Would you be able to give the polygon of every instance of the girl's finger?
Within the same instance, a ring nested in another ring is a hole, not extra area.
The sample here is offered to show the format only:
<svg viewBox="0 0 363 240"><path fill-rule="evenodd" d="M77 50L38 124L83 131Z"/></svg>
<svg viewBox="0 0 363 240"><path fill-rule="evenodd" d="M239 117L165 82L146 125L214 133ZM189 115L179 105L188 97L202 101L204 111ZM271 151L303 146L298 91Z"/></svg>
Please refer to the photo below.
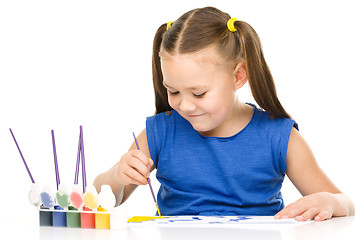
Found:
<svg viewBox="0 0 363 240"><path fill-rule="evenodd" d="M129 182L135 184L140 185L144 185L148 184L147 179L137 171L136 170L132 168L129 168L124 171L124 174L130 178L132 180Z"/></svg>
<svg viewBox="0 0 363 240"><path fill-rule="evenodd" d="M136 180L131 178L125 174L122 174L122 181L126 183L127 183L127 185L131 184L138 185L142 185L144 184Z"/></svg>
<svg viewBox="0 0 363 240"><path fill-rule="evenodd" d="M149 165L149 158L140 150L131 150L130 152L132 157L139 159L145 166Z"/></svg>
<svg viewBox="0 0 363 240"><path fill-rule="evenodd" d="M332 216L328 211L324 210L325 211L321 211L314 219L316 221L323 221L331 218Z"/></svg>
<svg viewBox="0 0 363 240"><path fill-rule="evenodd" d="M150 174L150 172L146 164L145 166L138 158L132 158L128 160L128 165L133 168L133 169L137 171L146 178L148 178Z"/></svg>
<svg viewBox="0 0 363 240"><path fill-rule="evenodd" d="M150 158L149 157L149 162L148 169L151 170L151 169L154 165L154 163L152 159Z"/></svg>
<svg viewBox="0 0 363 240"><path fill-rule="evenodd" d="M309 209L305 212L299 216L296 217L296 220L299 221L304 221L314 218L319 214L319 210L316 208L311 208Z"/></svg>
<svg viewBox="0 0 363 240"><path fill-rule="evenodd" d="M304 213L307 210L305 206L298 201L290 204L275 215L275 219L288 218L293 218L299 215Z"/></svg>

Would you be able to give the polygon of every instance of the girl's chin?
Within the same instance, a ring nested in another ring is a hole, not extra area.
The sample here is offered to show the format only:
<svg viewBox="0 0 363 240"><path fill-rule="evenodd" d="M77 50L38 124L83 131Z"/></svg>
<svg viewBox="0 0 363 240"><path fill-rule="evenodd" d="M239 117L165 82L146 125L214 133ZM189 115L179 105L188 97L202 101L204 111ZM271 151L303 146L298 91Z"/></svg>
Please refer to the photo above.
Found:
<svg viewBox="0 0 363 240"><path fill-rule="evenodd" d="M203 127L197 125L193 125L192 123L193 128L202 135L205 136L209 136L211 132L214 129L205 128L205 126Z"/></svg>

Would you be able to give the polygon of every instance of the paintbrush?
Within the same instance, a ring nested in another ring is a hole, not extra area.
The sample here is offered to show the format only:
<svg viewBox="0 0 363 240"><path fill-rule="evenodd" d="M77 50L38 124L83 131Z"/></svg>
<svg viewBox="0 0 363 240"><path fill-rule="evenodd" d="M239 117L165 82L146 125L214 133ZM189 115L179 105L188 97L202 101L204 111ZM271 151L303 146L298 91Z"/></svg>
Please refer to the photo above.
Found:
<svg viewBox="0 0 363 240"><path fill-rule="evenodd" d="M154 201L157 209L158 215L161 217L160 211L155 197L154 192L152 188L151 182L149 178L147 178L148 184L150 188L152 195ZM140 150L136 137L133 131L133 135L137 149Z"/></svg>
<svg viewBox="0 0 363 240"><path fill-rule="evenodd" d="M21 151L16 139L13 133L11 128L9 128L11 134L13 138L19 152L27 171L32 183L31 188L31 189L28 194L28 198L31 204L38 207L41 201L40 196L40 186L37 184L36 184L28 166Z"/></svg>

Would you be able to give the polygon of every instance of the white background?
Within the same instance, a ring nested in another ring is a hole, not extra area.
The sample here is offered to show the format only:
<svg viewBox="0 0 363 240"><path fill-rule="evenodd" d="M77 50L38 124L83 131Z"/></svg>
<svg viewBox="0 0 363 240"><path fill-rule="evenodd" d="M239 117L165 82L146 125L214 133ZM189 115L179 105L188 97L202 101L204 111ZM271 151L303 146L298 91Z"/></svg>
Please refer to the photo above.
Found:
<svg viewBox="0 0 363 240"><path fill-rule="evenodd" d="M190 9L212 5L252 25L261 38L266 60L269 65L275 80L279 97L285 108L299 124L301 133L309 143L320 165L337 186L355 201L357 212L361 211L363 198L362 189L362 106L363 101L361 68L363 52L362 15L359 1L252 1L239 0L235 1L72 1L12 1L0 1L0 164L1 207L9 204L20 211L31 207L27 202L30 180L9 131L12 128L36 182L42 185L47 184L55 189L55 182L51 135L52 128L55 132L61 182L71 186L73 182L80 125L83 125L88 185L100 173L112 167L128 149L133 140L132 132L140 133L145 128L145 118L154 114L154 100L151 76L151 63L152 41L156 30L161 24L175 19ZM156 211L147 185L138 188L125 205L129 215L153 215ZM282 188L286 204L296 200L301 196L287 178ZM246 102L254 102L246 85L239 93L240 99ZM152 182L156 193L159 186L153 172Z"/></svg>

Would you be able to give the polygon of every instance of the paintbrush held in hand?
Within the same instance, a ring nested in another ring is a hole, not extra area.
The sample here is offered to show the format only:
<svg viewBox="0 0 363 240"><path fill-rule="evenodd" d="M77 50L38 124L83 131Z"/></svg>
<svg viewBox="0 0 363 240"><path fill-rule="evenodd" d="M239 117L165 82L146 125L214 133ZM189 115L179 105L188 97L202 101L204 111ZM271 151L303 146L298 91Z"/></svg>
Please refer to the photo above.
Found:
<svg viewBox="0 0 363 240"><path fill-rule="evenodd" d="M148 183L152 194L153 199L155 203L157 210L159 216L161 216L159 208L155 197L154 192L152 188L151 182L149 178L147 178ZM137 149L140 150L135 134L133 132L133 135Z"/></svg>

